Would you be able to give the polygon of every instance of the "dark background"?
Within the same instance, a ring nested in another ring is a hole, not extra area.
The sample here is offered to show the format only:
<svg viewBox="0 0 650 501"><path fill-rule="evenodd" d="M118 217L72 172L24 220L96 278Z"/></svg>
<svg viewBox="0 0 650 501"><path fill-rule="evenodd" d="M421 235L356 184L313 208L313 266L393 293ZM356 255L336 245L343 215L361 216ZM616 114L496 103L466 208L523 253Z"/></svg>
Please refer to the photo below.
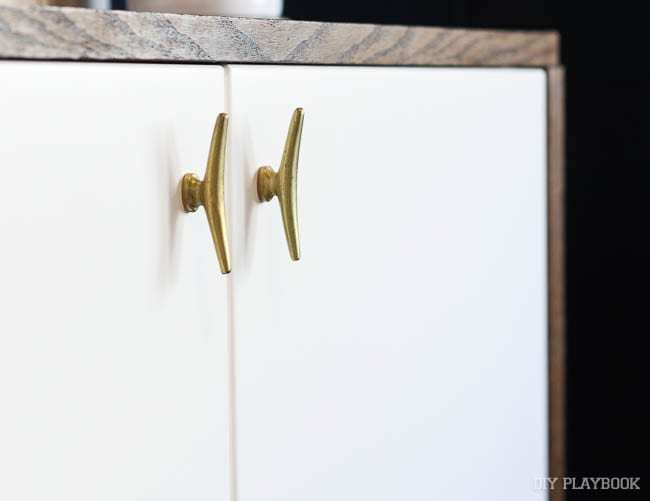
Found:
<svg viewBox="0 0 650 501"><path fill-rule="evenodd" d="M650 90L647 24L641 2L588 2L477 0L410 1L352 0L285 0L286 17L308 20L444 26L559 30L562 40L562 63L567 67L567 342L568 476L641 476L641 492L568 492L568 499L640 499L650 491L649 478L642 475L647 470L650 417L648 410L648 357L643 340L648 336L648 294L641 273L647 251L641 244L641 237L650 237L646 200L650 189L643 171L650 169L648 158L647 94Z"/></svg>

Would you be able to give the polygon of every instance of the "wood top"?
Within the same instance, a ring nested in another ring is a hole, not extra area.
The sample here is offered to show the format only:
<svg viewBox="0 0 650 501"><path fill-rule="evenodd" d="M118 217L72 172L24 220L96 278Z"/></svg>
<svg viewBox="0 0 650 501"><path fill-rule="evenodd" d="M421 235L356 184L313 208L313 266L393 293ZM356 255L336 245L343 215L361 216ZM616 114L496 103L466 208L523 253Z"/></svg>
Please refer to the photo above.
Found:
<svg viewBox="0 0 650 501"><path fill-rule="evenodd" d="M559 35L555 32L531 32L349 24L145 13L50 7L23 8L0 6L0 59L17 59L229 63L449 66L551 66L559 63Z"/></svg>

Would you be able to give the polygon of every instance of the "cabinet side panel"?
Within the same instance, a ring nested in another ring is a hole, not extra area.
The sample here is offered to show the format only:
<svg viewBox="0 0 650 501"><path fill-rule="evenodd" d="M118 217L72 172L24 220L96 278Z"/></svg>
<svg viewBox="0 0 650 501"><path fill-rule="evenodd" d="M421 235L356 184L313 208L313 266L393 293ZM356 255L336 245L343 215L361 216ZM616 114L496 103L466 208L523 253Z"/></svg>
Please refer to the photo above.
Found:
<svg viewBox="0 0 650 501"><path fill-rule="evenodd" d="M549 342L550 465L550 476L561 478L566 474L566 355L565 269L565 121L564 67L550 67L548 71L548 102L549 198L549 317L550 321ZM565 497L564 490L558 489L551 492L551 501L563 501Z"/></svg>

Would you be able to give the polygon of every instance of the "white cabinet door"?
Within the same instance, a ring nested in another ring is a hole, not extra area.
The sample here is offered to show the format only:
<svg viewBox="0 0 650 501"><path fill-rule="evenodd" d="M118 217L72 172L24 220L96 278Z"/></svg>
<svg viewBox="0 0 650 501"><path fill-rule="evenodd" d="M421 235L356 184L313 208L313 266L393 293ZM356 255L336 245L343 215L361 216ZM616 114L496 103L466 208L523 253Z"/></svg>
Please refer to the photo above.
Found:
<svg viewBox="0 0 650 501"><path fill-rule="evenodd" d="M547 473L546 75L541 69L429 69L231 66L226 69L230 88L233 248L232 307L232 354L235 485L238 501L478 500L519 501L545 496L534 489L534 479ZM290 261L277 202L258 204L254 174L260 165L278 166L292 110L299 105L306 110L297 187L302 260Z"/></svg>
<svg viewBox="0 0 650 501"><path fill-rule="evenodd" d="M220 272L204 214L182 213L178 185L186 170L203 174L216 115L224 109L223 68L183 66L1 62L0 67L0 331L0 499L10 501L223 500L229 497L226 320L226 281Z"/></svg>

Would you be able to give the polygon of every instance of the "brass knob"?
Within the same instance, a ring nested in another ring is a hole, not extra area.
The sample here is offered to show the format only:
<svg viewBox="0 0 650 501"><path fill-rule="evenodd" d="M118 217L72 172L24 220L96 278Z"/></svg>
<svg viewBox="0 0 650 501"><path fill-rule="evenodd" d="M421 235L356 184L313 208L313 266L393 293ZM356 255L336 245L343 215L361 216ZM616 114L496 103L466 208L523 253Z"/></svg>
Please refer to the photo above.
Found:
<svg viewBox="0 0 650 501"><path fill-rule="evenodd" d="M226 220L224 189L225 156L228 122L228 114L220 113L217 118L214 129L208 157L204 180L199 180L195 174L189 173L184 175L181 190L183 207L186 212L195 212L199 206L203 206L208 220L221 271L224 275L230 273L231 269L228 234Z"/></svg>
<svg viewBox="0 0 650 501"><path fill-rule="evenodd" d="M295 261L300 260L300 250L298 226L297 193L297 173L304 112L302 108L297 108L292 116L280 166L277 174L270 166L264 166L259 169L257 175L257 189L260 202L269 201L276 195L278 198L291 259Z"/></svg>

